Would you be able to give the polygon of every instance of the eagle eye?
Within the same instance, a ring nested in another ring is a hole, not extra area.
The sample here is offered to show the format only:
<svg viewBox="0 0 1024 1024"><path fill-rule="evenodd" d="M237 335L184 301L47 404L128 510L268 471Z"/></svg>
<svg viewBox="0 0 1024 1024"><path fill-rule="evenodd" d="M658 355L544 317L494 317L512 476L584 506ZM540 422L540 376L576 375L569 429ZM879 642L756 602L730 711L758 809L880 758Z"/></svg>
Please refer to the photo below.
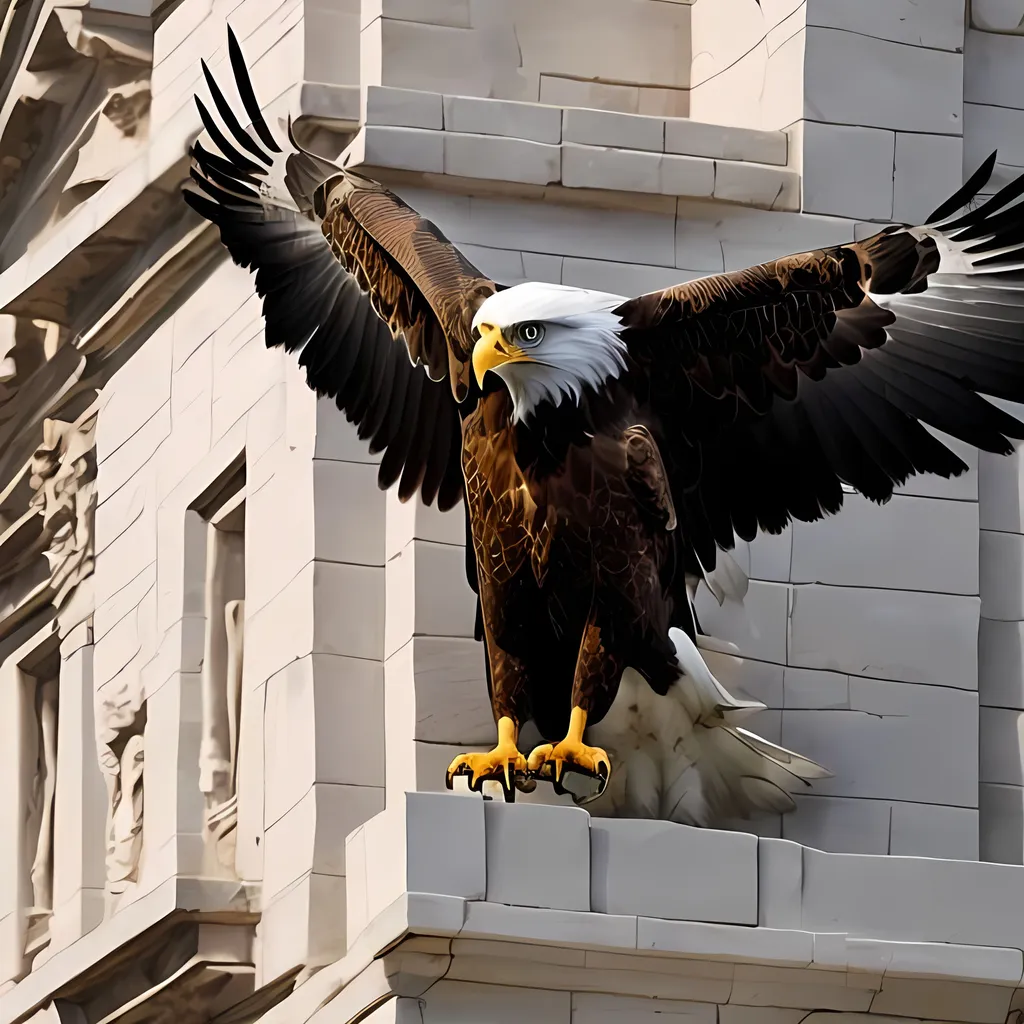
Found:
<svg viewBox="0 0 1024 1024"><path fill-rule="evenodd" d="M517 325L515 333L516 341L520 346L529 347L538 345L544 337L545 329L543 324L535 322L528 322Z"/></svg>

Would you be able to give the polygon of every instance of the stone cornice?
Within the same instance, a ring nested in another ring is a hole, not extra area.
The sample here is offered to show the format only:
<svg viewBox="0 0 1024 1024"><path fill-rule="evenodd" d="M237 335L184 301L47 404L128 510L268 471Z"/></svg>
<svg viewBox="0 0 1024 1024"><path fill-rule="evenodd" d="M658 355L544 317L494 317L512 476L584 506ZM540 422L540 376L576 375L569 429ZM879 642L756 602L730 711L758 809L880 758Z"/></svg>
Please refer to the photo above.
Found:
<svg viewBox="0 0 1024 1024"><path fill-rule="evenodd" d="M554 201L669 209L676 198L713 200L773 210L799 210L801 176L787 165L789 147L786 133L707 125L682 118L664 118L370 86L367 91L362 128L344 154L350 165L395 180L395 173L438 188L493 192Z"/></svg>
<svg viewBox="0 0 1024 1024"><path fill-rule="evenodd" d="M88 201L97 188L145 148L148 136L152 55L152 26L149 18L96 10L83 1L33 0L28 17L5 20L0 41L0 153L4 158L0 177L0 261L7 266L28 248L42 231Z"/></svg>
<svg viewBox="0 0 1024 1024"><path fill-rule="evenodd" d="M141 987L135 1005L172 987L188 973L181 968L216 966L252 971L251 936L259 915L249 910L247 899L235 883L172 878L107 920L90 933L88 942L77 942L61 950L0 998L0 1023L13 1024L26 1019L51 1000L86 1001L110 984L110 976L117 975L124 983L127 963L165 949L176 929L184 940L182 960L163 981ZM245 930L240 936L233 927L226 927L222 933L228 942L203 942L200 929L205 926L235 926ZM234 903L238 909L226 911L221 908ZM166 970L168 963L156 965Z"/></svg>

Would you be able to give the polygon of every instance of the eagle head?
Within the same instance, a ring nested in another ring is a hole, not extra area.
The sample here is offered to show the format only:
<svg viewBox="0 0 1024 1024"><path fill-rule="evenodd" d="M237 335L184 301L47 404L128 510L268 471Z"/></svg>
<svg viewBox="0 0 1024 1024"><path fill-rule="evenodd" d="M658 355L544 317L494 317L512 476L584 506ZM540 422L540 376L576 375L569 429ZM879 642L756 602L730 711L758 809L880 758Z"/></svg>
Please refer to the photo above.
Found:
<svg viewBox="0 0 1024 1024"><path fill-rule="evenodd" d="M513 401L513 419L518 422L530 416L543 401L557 406L567 397L578 403L586 387L596 388L624 371L626 347L620 336L621 321L614 311L626 300L621 296L549 283L527 282L494 293L481 304L472 321L475 343L472 355L474 374L481 387L486 374L493 371L505 383Z"/></svg>

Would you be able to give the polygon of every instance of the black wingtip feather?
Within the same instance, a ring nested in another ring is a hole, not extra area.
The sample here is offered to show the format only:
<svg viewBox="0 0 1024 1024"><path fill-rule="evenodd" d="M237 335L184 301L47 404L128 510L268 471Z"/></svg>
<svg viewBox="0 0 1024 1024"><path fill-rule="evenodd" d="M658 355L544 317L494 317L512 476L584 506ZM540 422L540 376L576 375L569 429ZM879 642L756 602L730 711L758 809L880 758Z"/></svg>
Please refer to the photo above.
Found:
<svg viewBox="0 0 1024 1024"><path fill-rule="evenodd" d="M965 184L951 197L942 204L923 222L930 225L935 224L955 214L974 198L981 189L990 179L997 159L997 152L993 152L971 176Z"/></svg>
<svg viewBox="0 0 1024 1024"><path fill-rule="evenodd" d="M1024 174L1021 174L991 197L975 210L970 211L956 222L943 229L948 233L954 232L961 227L980 226L1017 199L1024 193Z"/></svg>
<svg viewBox="0 0 1024 1024"><path fill-rule="evenodd" d="M264 118L259 104L256 98L240 46L232 29L229 24L227 28L229 57L235 77L238 92L244 107L252 123L253 129L267 148L273 153L282 152Z"/></svg>
<svg viewBox="0 0 1024 1024"><path fill-rule="evenodd" d="M236 165L237 169L247 174L262 173L263 169L245 156L228 140L202 100L196 95L195 102L200 114L204 127L212 140L225 156Z"/></svg>
<svg viewBox="0 0 1024 1024"><path fill-rule="evenodd" d="M219 223L220 209L217 203L197 190L193 182L186 182L182 188L182 196L187 205L205 219L216 225Z"/></svg>
<svg viewBox="0 0 1024 1024"><path fill-rule="evenodd" d="M236 116L218 84L211 73L205 59L200 59L201 66L210 94L226 128L236 142L251 155L269 167L272 163L272 159L257 146L238 121Z"/></svg>
<svg viewBox="0 0 1024 1024"><path fill-rule="evenodd" d="M237 176L226 173L211 162L206 162L194 157L196 166L190 168L190 174L195 181L197 170L214 185L230 196L251 202L259 199L259 190L245 183L245 176Z"/></svg>
<svg viewBox="0 0 1024 1024"><path fill-rule="evenodd" d="M193 144L189 154L205 174L208 168L213 168L229 178L258 189L260 183L257 177L243 172L229 161L207 150L198 141Z"/></svg>

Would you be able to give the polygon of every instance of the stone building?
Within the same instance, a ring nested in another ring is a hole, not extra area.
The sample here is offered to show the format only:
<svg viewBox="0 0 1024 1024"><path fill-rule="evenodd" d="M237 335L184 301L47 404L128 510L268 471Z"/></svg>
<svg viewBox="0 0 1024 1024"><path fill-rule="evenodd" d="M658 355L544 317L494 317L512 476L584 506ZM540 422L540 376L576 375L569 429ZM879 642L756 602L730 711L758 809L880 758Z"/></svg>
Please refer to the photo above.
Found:
<svg viewBox="0 0 1024 1024"><path fill-rule="evenodd" d="M733 1024L830 1024L915 1019L1001 1024L1024 1007L1024 465L956 447L972 471L955 481L915 480L881 509L851 495L842 516L757 540L737 556L752 578L744 605L702 605L703 625L741 647L743 688L769 705L754 728L829 765L836 778L815 785L792 815L715 831L598 817L525 799L512 807L439 792L450 756L494 738L463 564L464 521L378 492L373 461L335 408L315 400L290 356L265 350L253 284L180 200L204 56L216 75L226 62L225 18L238 34L269 114L294 116L308 145L387 181L500 281L551 280L631 294L922 218L997 146L999 185L1024 167L1024 0L820 0L6 0L0 45L0 1024L233 1023L652 1024L656 1020Z"/></svg>

